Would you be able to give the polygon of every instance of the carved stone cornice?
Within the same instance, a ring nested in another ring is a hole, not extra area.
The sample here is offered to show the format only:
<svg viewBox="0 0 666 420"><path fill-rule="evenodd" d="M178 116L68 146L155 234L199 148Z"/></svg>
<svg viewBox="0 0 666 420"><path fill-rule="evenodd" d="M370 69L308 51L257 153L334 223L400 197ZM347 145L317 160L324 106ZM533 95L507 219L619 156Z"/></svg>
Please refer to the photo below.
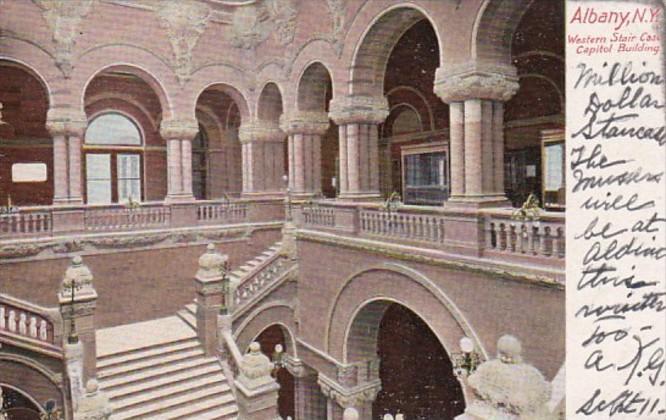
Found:
<svg viewBox="0 0 666 420"><path fill-rule="evenodd" d="M160 125L160 135L166 140L174 139L181 140L193 140L199 131L199 126L197 120L187 120L172 119L168 120L163 120Z"/></svg>
<svg viewBox="0 0 666 420"><path fill-rule="evenodd" d="M46 128L51 136L76 136L82 138L87 127L87 117L84 113L68 108L51 108L47 113Z"/></svg>
<svg viewBox="0 0 666 420"><path fill-rule="evenodd" d="M353 123L378 124L383 123L389 114L389 108L387 99L383 96L379 97L365 96L349 96L339 99L335 99L330 102L330 109L329 116L336 124L341 125Z"/></svg>
<svg viewBox="0 0 666 420"><path fill-rule="evenodd" d="M516 75L481 71L472 71L454 74L448 74L440 67L436 72L434 87L434 92L444 103L460 102L471 99L484 99L505 102L511 99L517 92L519 88L518 78Z"/></svg>
<svg viewBox="0 0 666 420"><path fill-rule="evenodd" d="M238 137L241 143L260 142L280 142L284 141L286 134L278 127L264 121L256 121L251 123L241 125L239 129Z"/></svg>
<svg viewBox="0 0 666 420"><path fill-rule="evenodd" d="M175 58L174 70L178 79L181 84L185 83L190 77L192 69L192 51L206 28L211 16L211 8L206 4L197 0L163 0L161 6L156 10L160 19L161 26L167 30L168 35Z"/></svg>
<svg viewBox="0 0 666 420"><path fill-rule="evenodd" d="M342 386L324 375L320 373L318 377L318 383L324 395L328 398L334 401L343 408L355 408L360 407L365 404L373 402L381 388L381 381L378 379L367 382L357 387L349 388Z"/></svg>
<svg viewBox="0 0 666 420"><path fill-rule="evenodd" d="M324 112L310 111L300 111L287 114L283 114L280 119L280 127L287 135L298 134L303 134L324 135L330 126L328 114Z"/></svg>
<svg viewBox="0 0 666 420"><path fill-rule="evenodd" d="M44 17L53 33L53 40L56 46L55 59L56 64L62 72L65 78L70 78L73 67L72 61L73 55L73 49L79 32L79 25L81 21L91 10L95 0L32 0L42 11Z"/></svg>
<svg viewBox="0 0 666 420"><path fill-rule="evenodd" d="M293 376L297 378L302 378L312 374L312 371L304 364L302 360L287 354L283 355L283 365L289 372Z"/></svg>

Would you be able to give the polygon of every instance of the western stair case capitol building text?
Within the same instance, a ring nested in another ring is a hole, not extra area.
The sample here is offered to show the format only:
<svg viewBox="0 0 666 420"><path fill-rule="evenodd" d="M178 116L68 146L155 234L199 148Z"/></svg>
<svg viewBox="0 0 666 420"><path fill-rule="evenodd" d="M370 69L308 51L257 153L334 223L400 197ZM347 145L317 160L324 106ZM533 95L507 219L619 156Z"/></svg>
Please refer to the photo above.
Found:
<svg viewBox="0 0 666 420"><path fill-rule="evenodd" d="M0 419L238 419L245 420L458 419L563 419L565 341L564 0L0 0Z"/></svg>

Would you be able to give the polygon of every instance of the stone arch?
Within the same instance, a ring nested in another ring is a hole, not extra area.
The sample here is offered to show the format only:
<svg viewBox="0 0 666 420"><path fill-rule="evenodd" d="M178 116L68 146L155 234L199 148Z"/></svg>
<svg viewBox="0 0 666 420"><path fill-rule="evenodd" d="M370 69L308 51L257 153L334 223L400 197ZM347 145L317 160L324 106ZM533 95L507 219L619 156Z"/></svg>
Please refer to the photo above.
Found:
<svg viewBox="0 0 666 420"><path fill-rule="evenodd" d="M485 0L479 10L473 27L471 51L472 59L479 65L487 64L493 66L501 65L506 66L511 66L511 50L513 35L523 15L534 0Z"/></svg>
<svg viewBox="0 0 666 420"><path fill-rule="evenodd" d="M416 108L411 104L406 102L402 102L392 106L390 109L389 115L385 124L390 127L385 128L385 130L389 129L392 136L420 131L424 131L424 125L421 116ZM405 125L415 125L415 130L406 130L408 129L399 130L399 128L404 128Z"/></svg>
<svg viewBox="0 0 666 420"><path fill-rule="evenodd" d="M37 68L26 62L7 56L0 54L0 66L8 66L17 68L25 72L39 82L44 91L47 102L47 107L52 105L53 99L53 93L51 88L44 75Z"/></svg>
<svg viewBox="0 0 666 420"><path fill-rule="evenodd" d="M11 353L0 352L0 371L3 371L2 383L20 391L22 394L29 395L31 399L42 403L49 399L54 399L61 407L65 403L62 391L62 381L61 376L42 364L28 357Z"/></svg>
<svg viewBox="0 0 666 420"><path fill-rule="evenodd" d="M177 91L177 84L175 76L164 59L146 50L137 47L126 45L110 44L89 49L79 57L71 78L72 95L78 95L78 98L72 98L78 105L79 110L83 111L85 104L84 100L86 91L91 81L100 74L111 72L121 72L130 74L139 78L149 85L159 99L163 119L173 118L175 113L175 104L173 98ZM121 56L122 60L114 59Z"/></svg>
<svg viewBox="0 0 666 420"><path fill-rule="evenodd" d="M297 108L297 103L298 87L301 81L302 76L308 67L317 62L322 64L327 70L331 79L332 87L332 94L335 90L336 82L336 72L342 74L345 72L339 72L339 59L334 49L329 40L315 38L308 41L302 45L296 54L290 67L288 75L289 79L289 88L284 92L286 108L290 111Z"/></svg>
<svg viewBox="0 0 666 420"><path fill-rule="evenodd" d="M247 101L245 97L238 89L231 85L224 83L213 83L206 86L198 93L195 103L195 108L196 110L196 105L204 92L220 92L230 97L240 113L241 119L246 122L250 117L250 109ZM226 110L228 112L231 107Z"/></svg>
<svg viewBox="0 0 666 420"><path fill-rule="evenodd" d="M244 121L249 121L255 107L250 107L249 104L254 95L246 78L246 73L243 69L227 63L216 63L199 68L193 72L189 81L184 84L180 90L180 95L178 105L178 110L185 116L189 116L194 117L195 109L199 98L204 91L214 88L223 91L233 98L237 103L242 117Z"/></svg>
<svg viewBox="0 0 666 420"><path fill-rule="evenodd" d="M437 29L436 23L425 10L415 4L409 3L394 6L381 12L368 26L354 50L351 61L348 94L364 96L383 96L385 71L388 60L395 45L406 31L420 20L426 19L433 28L436 35L440 54L440 63L442 62L440 33Z"/></svg>
<svg viewBox="0 0 666 420"><path fill-rule="evenodd" d="M320 62L316 61L307 66L300 76L297 88L297 109L300 111L317 111L324 112L327 108L326 100L329 87L333 85L330 73L327 67Z"/></svg>
<svg viewBox="0 0 666 420"><path fill-rule="evenodd" d="M243 350L247 349L252 341L256 339L263 331L273 325L279 325L286 331L285 338L289 340L291 345L287 347L287 353L297 358L297 350L295 337L294 333L297 329L295 318L295 309L293 305L287 302L279 301L265 304L254 310L235 328L234 337L240 349Z"/></svg>
<svg viewBox="0 0 666 420"><path fill-rule="evenodd" d="M115 92L107 92L90 96L87 101L87 106L93 107L100 102L109 101L120 101L128 104L134 108L150 123L150 127L154 130L158 130L159 121L156 121L152 118L151 113L142 103L131 96L123 93ZM94 118L94 115L104 111L97 111L90 115L90 119Z"/></svg>
<svg viewBox="0 0 666 420"><path fill-rule="evenodd" d="M44 407L31 395L15 385L11 385L6 383L0 382L0 388L7 388L12 390L18 393L29 401L38 409L40 413L45 413Z"/></svg>
<svg viewBox="0 0 666 420"><path fill-rule="evenodd" d="M280 117L282 114L284 109L281 89L279 87L275 82L267 82L262 89L257 102L257 119L261 121L270 123L273 125L278 126Z"/></svg>
<svg viewBox="0 0 666 420"><path fill-rule="evenodd" d="M327 327L325 333L325 349L333 357L347 363L347 342L348 334L355 316L361 308L370 302L378 300L384 300L398 303L414 312L429 326L449 355L457 350L460 338L467 336L474 340L483 358L487 358L488 354L473 327L451 299L432 281L417 271L399 264L387 263L363 269L348 278L337 293L329 310Z"/></svg>

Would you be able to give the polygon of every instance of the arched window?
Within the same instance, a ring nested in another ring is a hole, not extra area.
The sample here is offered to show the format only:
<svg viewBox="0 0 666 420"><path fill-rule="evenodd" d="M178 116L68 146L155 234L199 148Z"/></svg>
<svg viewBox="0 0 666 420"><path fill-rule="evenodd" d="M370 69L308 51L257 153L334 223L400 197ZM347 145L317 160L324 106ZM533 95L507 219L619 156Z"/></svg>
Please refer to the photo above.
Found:
<svg viewBox="0 0 666 420"><path fill-rule="evenodd" d="M207 155L208 151L208 136L203 126L199 125L199 132L192 141L192 171L193 193L194 197L199 200L207 199L207 185L208 159Z"/></svg>
<svg viewBox="0 0 666 420"><path fill-rule="evenodd" d="M135 122L123 114L112 112L99 115L91 121L86 131L84 148L85 154L86 194L86 202L90 204L102 204L118 202L138 201L142 200L142 168L143 138L140 130Z"/></svg>

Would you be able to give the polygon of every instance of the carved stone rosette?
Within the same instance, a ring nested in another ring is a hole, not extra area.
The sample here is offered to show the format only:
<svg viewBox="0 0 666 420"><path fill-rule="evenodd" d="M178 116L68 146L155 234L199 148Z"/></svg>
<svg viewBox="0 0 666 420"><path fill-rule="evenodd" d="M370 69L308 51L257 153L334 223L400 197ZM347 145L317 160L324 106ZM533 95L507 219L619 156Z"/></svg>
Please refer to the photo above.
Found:
<svg viewBox="0 0 666 420"><path fill-rule="evenodd" d="M254 121L256 122L240 125L238 137L241 143L260 142L282 142L285 138L285 133L276 126L263 121Z"/></svg>
<svg viewBox="0 0 666 420"><path fill-rule="evenodd" d="M328 115L324 112L310 111L300 111L287 114L283 114L280 119L280 127L287 135L296 134L304 134L321 135L325 134L328 129L330 124Z"/></svg>
<svg viewBox="0 0 666 420"><path fill-rule="evenodd" d="M160 134L164 139L191 140L198 134L199 130L198 124L196 120L184 120L172 119L170 120L162 120L160 127Z"/></svg>
<svg viewBox="0 0 666 420"><path fill-rule="evenodd" d="M192 51L203 33L211 16L211 8L206 4L196 0L163 0L157 11L161 24L167 31L168 35L175 57L174 70L178 79L181 84L185 83L189 78L192 70Z"/></svg>
<svg viewBox="0 0 666 420"><path fill-rule="evenodd" d="M471 99L484 99L505 102L512 98L517 92L519 88L518 77L514 75L481 71L472 71L450 75L445 73L442 68L437 70L434 86L434 93L445 103L459 102Z"/></svg>
<svg viewBox="0 0 666 420"><path fill-rule="evenodd" d="M343 98L331 101L329 116L339 125L354 123L379 124L384 122L389 113L388 101L385 97L359 96L348 96Z"/></svg>
<svg viewBox="0 0 666 420"><path fill-rule="evenodd" d="M56 45L55 60L56 64L60 69L66 78L70 78L73 67L72 59L73 55L73 50L79 30L79 25L81 21L90 11L95 0L32 0L36 5L42 9L42 13L49 26L53 33L53 40Z"/></svg>

